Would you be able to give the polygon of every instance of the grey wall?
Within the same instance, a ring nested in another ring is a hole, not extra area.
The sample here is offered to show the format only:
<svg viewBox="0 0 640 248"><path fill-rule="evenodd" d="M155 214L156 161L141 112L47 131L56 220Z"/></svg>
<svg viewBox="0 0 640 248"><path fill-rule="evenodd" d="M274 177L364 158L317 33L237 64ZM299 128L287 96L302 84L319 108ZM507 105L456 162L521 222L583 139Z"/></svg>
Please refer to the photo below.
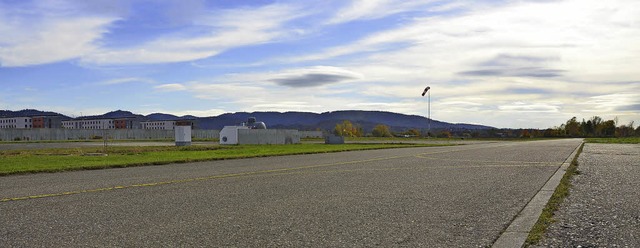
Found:
<svg viewBox="0 0 640 248"><path fill-rule="evenodd" d="M238 132L238 143L241 144L296 144L300 143L300 134L298 130L274 129L239 129Z"/></svg>
<svg viewBox="0 0 640 248"><path fill-rule="evenodd" d="M75 129L66 129L43 128L39 129L0 129L0 141L13 141L17 139L24 141L27 140L86 140L105 137L105 130ZM175 136L173 130L157 130L135 129L112 129L106 131L106 135L109 139L122 140L166 139L174 140ZM219 130L197 130L192 130L192 137L196 139L215 139L219 138Z"/></svg>
<svg viewBox="0 0 640 248"><path fill-rule="evenodd" d="M301 139L302 138L323 138L324 136L322 131L299 131Z"/></svg>

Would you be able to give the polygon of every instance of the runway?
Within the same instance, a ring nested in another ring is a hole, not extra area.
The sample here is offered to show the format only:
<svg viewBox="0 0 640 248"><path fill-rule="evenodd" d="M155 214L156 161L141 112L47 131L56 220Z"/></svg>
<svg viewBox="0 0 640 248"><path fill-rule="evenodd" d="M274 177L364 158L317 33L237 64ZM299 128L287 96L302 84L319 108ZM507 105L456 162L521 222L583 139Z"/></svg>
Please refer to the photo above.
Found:
<svg viewBox="0 0 640 248"><path fill-rule="evenodd" d="M13 247L52 246L82 247L87 246L216 246L342 247L365 246L398 246L461 247L490 246L582 141L578 140L545 140L528 142L502 142L459 146L379 150L218 161L102 170L9 176L0 178L0 243Z"/></svg>

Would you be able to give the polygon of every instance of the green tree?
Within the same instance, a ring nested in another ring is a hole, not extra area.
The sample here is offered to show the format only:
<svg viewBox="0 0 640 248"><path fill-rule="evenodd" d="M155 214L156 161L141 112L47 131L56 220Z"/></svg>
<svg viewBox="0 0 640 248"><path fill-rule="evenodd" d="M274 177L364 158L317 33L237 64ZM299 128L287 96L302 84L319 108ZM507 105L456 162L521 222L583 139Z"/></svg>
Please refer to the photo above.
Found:
<svg viewBox="0 0 640 248"><path fill-rule="evenodd" d="M614 120L609 120L601 123L601 135L607 137L613 137L615 134L616 129L615 122Z"/></svg>
<svg viewBox="0 0 640 248"><path fill-rule="evenodd" d="M566 134L571 137L577 137L582 136L581 131L582 128L581 127L580 123L577 122L576 117L574 117L569 120L566 123L564 127L565 127Z"/></svg>
<svg viewBox="0 0 640 248"><path fill-rule="evenodd" d="M372 131L372 135L375 137L392 137L392 135L388 126L381 124L379 124L375 126Z"/></svg>
<svg viewBox="0 0 640 248"><path fill-rule="evenodd" d="M546 137L560 137L561 135L561 128L557 127L555 128L549 128L544 131L543 136Z"/></svg>
<svg viewBox="0 0 640 248"><path fill-rule="evenodd" d="M581 123L581 125L582 133L585 135L583 136L589 137L594 136L595 129L591 120L586 121L586 123L584 119L583 120Z"/></svg>
<svg viewBox="0 0 640 248"><path fill-rule="evenodd" d="M592 135L595 137L600 137L602 134L603 123L603 119L601 117L597 116L594 116L590 119L593 130L593 131Z"/></svg>

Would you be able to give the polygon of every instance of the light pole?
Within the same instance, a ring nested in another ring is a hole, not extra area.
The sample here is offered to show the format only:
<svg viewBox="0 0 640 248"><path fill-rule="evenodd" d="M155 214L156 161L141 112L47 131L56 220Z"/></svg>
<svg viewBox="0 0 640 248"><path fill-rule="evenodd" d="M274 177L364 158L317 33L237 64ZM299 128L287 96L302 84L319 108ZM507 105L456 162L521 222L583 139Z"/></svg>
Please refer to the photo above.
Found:
<svg viewBox="0 0 640 248"><path fill-rule="evenodd" d="M427 137L430 137L430 126L431 122L430 111L430 88L428 85L424 90L422 94L423 97L426 94L428 94L428 130Z"/></svg>

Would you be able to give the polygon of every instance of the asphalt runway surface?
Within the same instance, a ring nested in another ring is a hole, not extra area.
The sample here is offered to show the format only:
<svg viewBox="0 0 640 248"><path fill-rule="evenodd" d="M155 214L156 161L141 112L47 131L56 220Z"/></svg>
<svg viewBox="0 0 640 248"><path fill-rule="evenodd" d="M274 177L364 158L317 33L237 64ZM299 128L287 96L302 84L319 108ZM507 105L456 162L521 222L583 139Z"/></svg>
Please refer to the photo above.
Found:
<svg viewBox="0 0 640 248"><path fill-rule="evenodd" d="M411 148L288 156L86 171L24 175L0 177L0 243L4 247L156 247L160 246L255 247L357 247L372 246L395 247L489 247L581 142L581 140L547 140L527 142L503 142L447 147Z"/></svg>
<svg viewBox="0 0 640 248"><path fill-rule="evenodd" d="M40 149L63 148L101 147L103 147L105 143L98 141L78 141L74 142L26 142L22 143L18 142L0 143L0 151L5 150L29 150ZM414 140L409 139L405 140L392 140L391 142L388 140L381 140L349 141L345 143L410 143L433 144L454 144L458 145L469 144L495 143L497 141L475 140L452 139L448 140ZM106 144L109 146L175 146L175 142L171 141L133 141L110 141ZM220 143L216 141L196 141L191 143L194 145L217 145ZM311 140L309 141L302 141L302 143L324 143L324 140Z"/></svg>

